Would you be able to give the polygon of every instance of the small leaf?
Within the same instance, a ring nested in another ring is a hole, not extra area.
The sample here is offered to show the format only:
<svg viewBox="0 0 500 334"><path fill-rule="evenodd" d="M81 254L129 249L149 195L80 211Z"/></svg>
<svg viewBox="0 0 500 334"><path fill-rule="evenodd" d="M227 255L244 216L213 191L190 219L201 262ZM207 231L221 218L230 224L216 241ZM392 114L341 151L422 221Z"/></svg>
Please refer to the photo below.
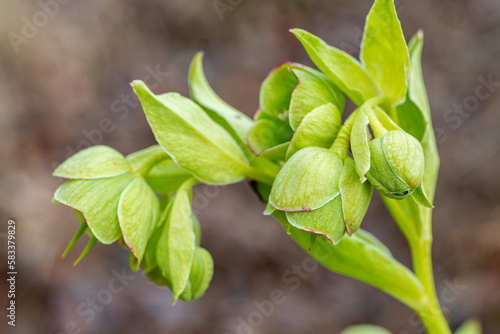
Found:
<svg viewBox="0 0 500 334"><path fill-rule="evenodd" d="M57 167L53 174L53 176L71 179L90 179L105 178L119 175L130 171L130 167L123 155L110 147L99 145L82 150L71 157Z"/></svg>
<svg viewBox="0 0 500 334"><path fill-rule="evenodd" d="M283 144L290 141L293 135L293 130L289 124L288 119L283 120L264 110L260 110L256 117L256 122L249 132L248 139L249 146L253 152L257 155L267 152L273 151L274 149Z"/></svg>
<svg viewBox="0 0 500 334"><path fill-rule="evenodd" d="M329 103L318 107L313 110L305 116L300 124L297 128L288 148L286 159L288 159L294 154L301 149L310 146L326 148L330 148L336 138L341 126L341 111L334 105Z"/></svg>
<svg viewBox="0 0 500 334"><path fill-rule="evenodd" d="M391 119L387 113L378 106L374 106L372 109L374 114L379 122L382 124L387 131L396 130L401 130L401 128Z"/></svg>
<svg viewBox="0 0 500 334"><path fill-rule="evenodd" d="M159 215L159 203L156 195L142 178L135 178L127 187L121 195L118 207L118 217L124 240L128 247L140 263L144 254L147 244Z"/></svg>
<svg viewBox="0 0 500 334"><path fill-rule="evenodd" d="M365 112L363 108L361 108L356 116L352 129L351 134L351 148L354 159L356 164L356 168L361 181L363 183L366 179L365 175L370 168L370 149L369 145L370 137L371 136L368 130L369 119Z"/></svg>
<svg viewBox="0 0 500 334"><path fill-rule="evenodd" d="M423 184L421 184L411 195L415 202L423 206L428 208L432 208L434 207L430 201L425 193L423 186Z"/></svg>
<svg viewBox="0 0 500 334"><path fill-rule="evenodd" d="M66 256L73 247L75 244L84 233L86 231L87 227L87 223L85 221L83 222L82 222L79 228L75 234L66 248L62 255L62 258L65 258ZM76 211L78 216L78 214L81 215L81 213L77 211Z"/></svg>
<svg viewBox="0 0 500 334"><path fill-rule="evenodd" d="M393 0L376 0L367 17L361 49L360 57L367 71L375 81L384 95L390 99L394 104L404 99L406 93L408 65L409 56L408 51L400 22L397 15Z"/></svg>
<svg viewBox="0 0 500 334"><path fill-rule="evenodd" d="M189 75L189 86L192 99L208 110L209 115L218 123L222 125L227 130L232 129L238 138L244 142L246 142L247 133L253 124L253 122L249 117L232 107L219 97L213 90L209 84L204 73L203 64L203 52L198 52L194 57L190 66Z"/></svg>
<svg viewBox="0 0 500 334"><path fill-rule="evenodd" d="M280 65L273 69L262 83L259 98L260 107L267 112L283 120L287 120L288 116L287 115L290 105L291 95L298 82L298 80L291 70L293 68L302 68L303 65L288 62Z"/></svg>
<svg viewBox="0 0 500 334"><path fill-rule="evenodd" d="M179 165L207 184L229 184L243 180L249 167L248 162L237 143L222 127L214 122L196 103L176 93L168 93L160 95L153 94L142 81L134 81L132 85L140 100L149 123L158 142Z"/></svg>
<svg viewBox="0 0 500 334"><path fill-rule="evenodd" d="M342 167L342 162L339 156L335 153L323 148L309 147L301 150L294 155L282 168L275 180L270 195L269 202L274 208L284 211L307 211L317 209L330 201L339 194L338 184Z"/></svg>
<svg viewBox="0 0 500 334"><path fill-rule="evenodd" d="M380 94L378 89L374 81L370 77L361 64L354 58L340 49L330 46L321 39L301 29L292 29L291 31L300 41L311 59L320 70L358 106L359 106L369 99Z"/></svg>
<svg viewBox="0 0 500 334"><path fill-rule="evenodd" d="M339 112L343 110L345 101L343 96L339 89L335 86L321 73L311 69L312 70L298 69L299 68L291 70L297 77L298 83L292 92L289 113L289 119L291 127L295 130L302 121L305 116L314 109L327 103L331 103L338 108Z"/></svg>
<svg viewBox="0 0 500 334"><path fill-rule="evenodd" d="M54 195L54 199L62 204L77 210L81 212L94 236L103 244L110 244L118 239L121 235L121 230L119 225L117 212L120 196L123 191L134 178L131 174L127 173L116 177L101 179L77 180L68 180L57 189Z"/></svg>
<svg viewBox="0 0 500 334"><path fill-rule="evenodd" d="M214 269L213 259L208 251L200 247L196 247L194 253L193 260L188 283L185 289L180 296L181 299L185 301L191 301L200 298L204 294L208 287L212 278Z"/></svg>
<svg viewBox="0 0 500 334"><path fill-rule="evenodd" d="M163 274L171 283L174 296L174 303L184 290L188 281L193 259L195 249L196 237L193 227L192 214L190 195L191 180L189 180L179 189L174 198L169 213L159 240L156 252L156 260Z"/></svg>
<svg viewBox="0 0 500 334"><path fill-rule="evenodd" d="M335 198L319 208L312 211L286 212L286 216L290 224L297 228L305 231L323 235L325 236L335 245L339 243L343 237L346 231L346 226L343 217L341 196L336 196Z"/></svg>
<svg viewBox="0 0 500 334"><path fill-rule="evenodd" d="M478 319L470 319L465 322L456 330L455 334L481 334L482 332L481 324Z"/></svg>
<svg viewBox="0 0 500 334"><path fill-rule="evenodd" d="M426 120L430 121L430 109L421 66L421 59L423 47L423 32L419 31L411 40L409 44L410 58L409 81L408 94L410 98L418 108L424 112Z"/></svg>
<svg viewBox="0 0 500 334"><path fill-rule="evenodd" d="M92 236L91 238L82 252L75 262L74 261L73 266L75 266L82 260L98 241L96 237Z"/></svg>
<svg viewBox="0 0 500 334"><path fill-rule="evenodd" d="M356 326L351 326L342 331L340 334L391 334L391 332L381 327L373 325L354 325Z"/></svg>
<svg viewBox="0 0 500 334"><path fill-rule="evenodd" d="M344 160L344 167L340 178L339 185L342 201L342 208L344 221L350 236L358 230L370 204L373 189L370 183L368 182L361 183L356 170L354 160L349 157Z"/></svg>

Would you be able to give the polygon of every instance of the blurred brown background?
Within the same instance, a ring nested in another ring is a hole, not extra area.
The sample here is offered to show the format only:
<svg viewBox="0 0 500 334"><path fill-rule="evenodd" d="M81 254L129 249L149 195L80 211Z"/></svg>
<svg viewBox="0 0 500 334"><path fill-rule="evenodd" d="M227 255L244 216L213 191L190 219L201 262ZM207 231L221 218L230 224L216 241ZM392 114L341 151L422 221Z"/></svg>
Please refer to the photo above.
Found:
<svg viewBox="0 0 500 334"><path fill-rule="evenodd" d="M0 333L238 333L239 317L246 319L257 307L253 304L269 298L274 288L284 290L286 299L253 333L337 333L349 324L377 323L397 334L424 332L410 310L374 288L318 268L293 291L281 280L284 273L307 258L275 221L261 215L263 208L245 183L219 189L198 187L197 207L203 230L203 244L212 254L216 263L214 279L206 295L198 301L173 305L170 291L150 284L139 274L129 272L127 253L117 245L95 247L75 269L71 265L87 240L81 240L66 260L59 257L78 225L72 211L51 203L51 196L61 181L50 176L54 167L72 153L92 143L109 145L126 154L154 144L154 138L127 82L139 78L156 85L155 92L178 91L187 96L187 69L193 54L204 49L207 76L218 94L250 116L257 109L259 84L277 63L290 60L311 64L301 46L287 30L293 27L302 27L357 56L364 20L373 1L324 0L308 1L248 0L164 1L85 1L81 0L35 1L3 0L0 12L0 152L0 219L0 268L6 273L6 227L9 217L17 222L17 327L7 327L3 307ZM496 0L398 0L397 5L407 38L421 28L425 30L424 68L442 160L434 218L434 261L437 289L443 306L449 310L453 329L469 317L478 316L484 324L484 333L500 333L500 112L500 2ZM390 246L397 259L411 266L408 247L376 195L363 226ZM123 267L128 276L119 292L110 293L109 283ZM0 301L6 302L6 284L2 277ZM101 122L113 124L103 128Z"/></svg>

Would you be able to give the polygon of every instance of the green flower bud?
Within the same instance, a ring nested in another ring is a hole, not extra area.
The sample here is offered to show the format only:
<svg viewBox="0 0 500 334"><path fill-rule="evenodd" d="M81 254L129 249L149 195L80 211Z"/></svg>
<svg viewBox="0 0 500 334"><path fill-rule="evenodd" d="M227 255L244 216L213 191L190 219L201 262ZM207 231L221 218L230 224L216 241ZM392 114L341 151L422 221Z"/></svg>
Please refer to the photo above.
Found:
<svg viewBox="0 0 500 334"><path fill-rule="evenodd" d="M309 147L297 152L290 160L286 162L276 179L271 190L268 206L265 213L270 215L274 210L284 211L289 222L293 226L306 231L326 236L333 244L337 244L342 239L346 232L350 235L358 229L370 203L372 188L368 183L360 183L352 158L346 157L343 161L338 153L323 148Z"/></svg>
<svg viewBox="0 0 500 334"><path fill-rule="evenodd" d="M369 143L370 153L370 168L366 176L372 185L380 192L384 195L396 199L401 199L413 193L421 184L424 171L424 155L423 150L418 140L404 131L398 130L386 132L382 137L376 138Z"/></svg>
<svg viewBox="0 0 500 334"><path fill-rule="evenodd" d="M260 108L255 117L255 124L251 129L248 136L249 145L255 154L263 155L274 160L284 160L303 147L314 146L328 148L333 142L341 124L341 116L345 101L342 93L332 82L321 73L303 65L292 63L284 63L273 70L262 84L260 94ZM289 145L293 137L296 141L289 151ZM318 110L312 118L306 116L315 110ZM316 131L313 136L308 135L314 127Z"/></svg>

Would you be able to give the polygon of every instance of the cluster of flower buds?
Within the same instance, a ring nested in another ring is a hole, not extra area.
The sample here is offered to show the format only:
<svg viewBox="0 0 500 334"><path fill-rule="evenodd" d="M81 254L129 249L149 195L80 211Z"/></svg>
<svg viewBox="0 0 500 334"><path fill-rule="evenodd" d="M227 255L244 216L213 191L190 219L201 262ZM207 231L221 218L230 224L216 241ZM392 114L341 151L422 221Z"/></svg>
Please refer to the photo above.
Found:
<svg viewBox="0 0 500 334"><path fill-rule="evenodd" d="M255 126L250 130L248 138L249 145L256 154L273 159L283 165L271 189L265 214L271 214L277 210L284 212L290 225L300 229L324 236L334 244L338 244L346 233L350 236L358 230L371 200L373 186L384 196L399 200L410 196L419 205L433 207L423 189L424 152L420 142L414 135L405 131L393 117L397 115L396 106L399 101L393 101L390 94L380 94L380 88L369 78L366 86L352 91L346 85L347 77L341 81L333 72L334 65L329 58L347 57L361 71L361 66L339 50L329 46L319 38L301 30L293 30L294 34L299 38L315 63L324 73L296 63L285 63L273 70L262 85L260 93L260 108L255 117ZM342 92L347 94L359 106L342 125L341 118L344 106L344 98ZM366 94L358 97L359 92Z"/></svg>

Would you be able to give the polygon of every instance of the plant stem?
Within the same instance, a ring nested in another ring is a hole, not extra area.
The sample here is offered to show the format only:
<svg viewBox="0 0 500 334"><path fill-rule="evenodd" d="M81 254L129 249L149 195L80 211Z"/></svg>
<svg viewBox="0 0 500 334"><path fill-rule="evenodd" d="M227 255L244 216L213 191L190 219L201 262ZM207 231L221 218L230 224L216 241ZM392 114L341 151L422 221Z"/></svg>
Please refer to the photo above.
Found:
<svg viewBox="0 0 500 334"><path fill-rule="evenodd" d="M425 291L426 297L422 302L420 308L415 310L419 316L426 329L429 334L451 334L449 326L445 318L438 301L435 289L433 275L431 254L432 236L428 235L415 242L411 242L410 244L413 260L415 274L423 286Z"/></svg>

